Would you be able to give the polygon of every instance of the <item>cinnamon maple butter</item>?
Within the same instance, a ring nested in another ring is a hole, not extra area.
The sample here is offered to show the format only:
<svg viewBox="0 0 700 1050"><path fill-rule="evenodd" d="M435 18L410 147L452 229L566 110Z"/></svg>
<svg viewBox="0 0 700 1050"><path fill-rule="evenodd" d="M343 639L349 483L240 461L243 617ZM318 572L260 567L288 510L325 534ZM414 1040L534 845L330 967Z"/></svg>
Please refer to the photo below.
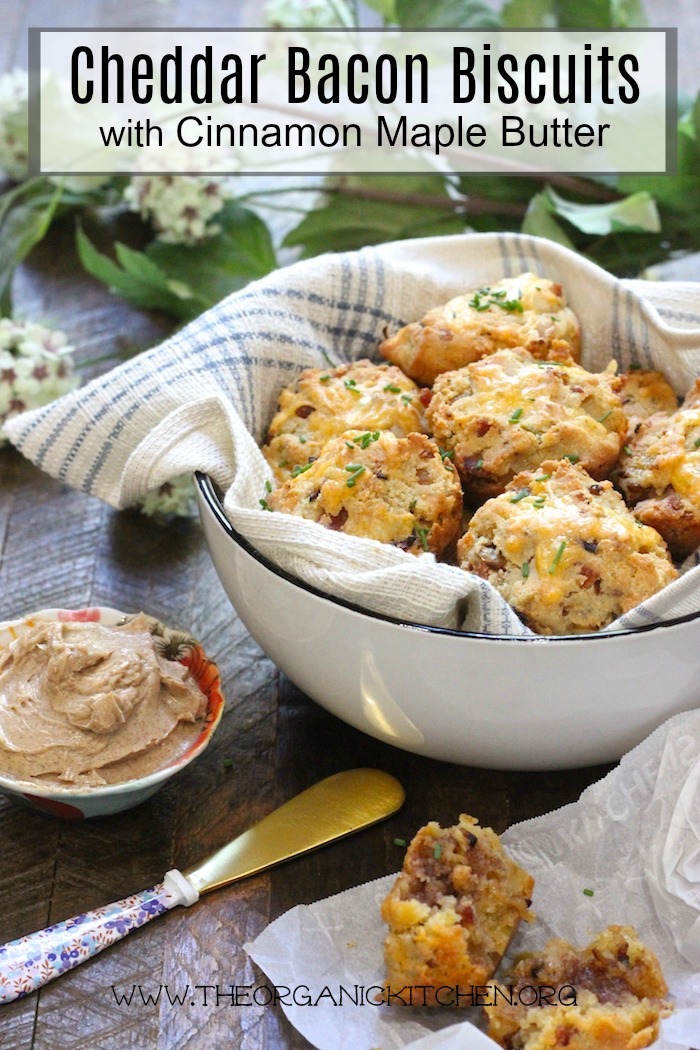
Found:
<svg viewBox="0 0 700 1050"><path fill-rule="evenodd" d="M167 765L187 749L200 732L208 701L184 665L158 655L145 616L140 614L123 625L111 627L96 623L39 621L0 652L0 771L22 780L38 778L63 785L90 786L119 783L138 778Z"/></svg>

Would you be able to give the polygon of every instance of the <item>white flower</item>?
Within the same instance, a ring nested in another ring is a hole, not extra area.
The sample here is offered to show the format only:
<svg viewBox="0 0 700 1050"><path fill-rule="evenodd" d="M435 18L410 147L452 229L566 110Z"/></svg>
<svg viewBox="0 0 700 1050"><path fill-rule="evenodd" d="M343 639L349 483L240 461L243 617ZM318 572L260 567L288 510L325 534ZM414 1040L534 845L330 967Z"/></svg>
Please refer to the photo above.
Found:
<svg viewBox="0 0 700 1050"><path fill-rule="evenodd" d="M124 192L124 200L132 210L140 213L143 219L152 224L158 238L165 242L191 245L214 236L220 231L220 227L212 220L225 204L228 195L223 177L211 175L193 175L145 174L133 176Z"/></svg>
<svg viewBox="0 0 700 1050"><path fill-rule="evenodd" d="M0 77L0 171L15 181L20 181L27 177L28 153L28 78L25 70L16 69Z"/></svg>
<svg viewBox="0 0 700 1050"><path fill-rule="evenodd" d="M0 321L0 447L7 442L3 434L3 425L7 418L26 410L44 405L67 393L78 385L79 379L73 374L72 347L68 346L64 333L46 328L36 323L16 321L3 317Z"/></svg>
<svg viewBox="0 0 700 1050"><path fill-rule="evenodd" d="M351 10L345 0L269 0L265 5L264 16L266 24L272 27L301 28L333 28L337 27L352 28L355 24Z"/></svg>
<svg viewBox="0 0 700 1050"><path fill-rule="evenodd" d="M136 509L147 516L159 518L190 517L194 514L196 508L194 490L190 475L182 475L167 482L155 489L150 491L135 504Z"/></svg>
<svg viewBox="0 0 700 1050"><path fill-rule="evenodd" d="M111 173L91 175L50 175L46 177L55 185L61 185L67 190L74 193L78 193L87 192L104 187L112 178Z"/></svg>

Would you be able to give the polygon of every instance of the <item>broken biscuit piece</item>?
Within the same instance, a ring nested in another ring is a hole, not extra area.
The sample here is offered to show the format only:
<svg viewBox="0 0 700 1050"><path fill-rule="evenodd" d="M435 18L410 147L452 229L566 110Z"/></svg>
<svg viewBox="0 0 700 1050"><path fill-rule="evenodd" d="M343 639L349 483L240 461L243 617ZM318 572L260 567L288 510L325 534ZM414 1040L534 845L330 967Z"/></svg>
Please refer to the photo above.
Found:
<svg viewBox="0 0 700 1050"><path fill-rule="evenodd" d="M563 940L551 940L541 952L519 961L508 981L494 986L494 1003L487 1011L489 1036L507 1050L555 1050L561 1046L573 1050L638 1050L653 1043L658 1037L660 1019L670 1013L672 1008L667 999L668 989L656 955L640 941L633 927L612 925L598 934L586 948L580 950Z"/></svg>
<svg viewBox="0 0 700 1050"><path fill-rule="evenodd" d="M402 991L410 987L421 988L420 1005L465 1005L470 1000L457 992L486 983L493 975L521 919L528 919L534 880L507 855L493 829L481 827L473 817L463 814L456 826L444 829L436 822L430 822L418 832L408 847L402 871L382 905L381 915L390 928L385 941L386 990L388 1002L408 1002Z"/></svg>

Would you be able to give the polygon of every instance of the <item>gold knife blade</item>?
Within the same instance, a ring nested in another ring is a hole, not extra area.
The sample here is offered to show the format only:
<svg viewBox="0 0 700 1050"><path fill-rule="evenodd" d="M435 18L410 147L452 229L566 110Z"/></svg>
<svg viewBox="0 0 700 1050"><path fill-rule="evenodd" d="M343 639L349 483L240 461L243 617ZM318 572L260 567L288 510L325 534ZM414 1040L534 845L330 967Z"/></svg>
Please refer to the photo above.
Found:
<svg viewBox="0 0 700 1050"><path fill-rule="evenodd" d="M191 885L202 894L247 877L376 823L390 816L402 806L405 796L402 785L392 776L380 770L361 768L335 774L317 783L282 805L249 829L199 863L181 872Z"/></svg>

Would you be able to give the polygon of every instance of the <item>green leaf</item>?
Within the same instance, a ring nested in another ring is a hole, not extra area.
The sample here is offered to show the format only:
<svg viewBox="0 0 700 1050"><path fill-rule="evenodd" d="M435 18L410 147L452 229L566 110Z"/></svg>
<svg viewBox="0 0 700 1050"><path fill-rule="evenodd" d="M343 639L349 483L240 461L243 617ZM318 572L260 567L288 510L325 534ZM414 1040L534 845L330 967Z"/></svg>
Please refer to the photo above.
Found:
<svg viewBox="0 0 700 1050"><path fill-rule="evenodd" d="M217 224L223 228L217 236L194 246L172 245L156 240L149 245L145 254L172 280L184 283L208 306L272 271L278 264L269 229L262 219L253 212L234 202L228 202L216 217Z"/></svg>
<svg viewBox="0 0 700 1050"><path fill-rule="evenodd" d="M56 214L62 195L61 186L54 184L42 177L26 181L0 198L0 313L10 315L12 311L12 281L15 269L37 243L44 238Z"/></svg>
<svg viewBox="0 0 700 1050"><path fill-rule="evenodd" d="M183 320L190 319L201 311L206 304L187 287L169 279L165 273L143 254L116 241L115 250L119 263L114 262L96 249L79 226L76 231L77 245L80 259L87 272L108 286L110 290L120 295L138 308L160 310Z"/></svg>
<svg viewBox="0 0 700 1050"><path fill-rule="evenodd" d="M466 197L473 196L484 197L497 202L505 202L526 204L531 198L533 191L533 179L526 176L510 175L488 175L468 174L460 176L458 183L459 192Z"/></svg>
<svg viewBox="0 0 700 1050"><path fill-rule="evenodd" d="M81 261L88 272L137 307L163 311L180 320L190 320L225 296L275 268L277 262L268 227L256 214L231 201L217 214L217 222L222 228L218 235L194 246L153 241L145 251L137 251L119 242L114 243L116 262L98 251L79 227L77 233L77 244Z"/></svg>
<svg viewBox="0 0 700 1050"><path fill-rule="evenodd" d="M571 249L575 249L575 245L553 215L549 201L545 193L539 193L532 198L521 228L523 233L530 235L543 237L563 245Z"/></svg>
<svg viewBox="0 0 700 1050"><path fill-rule="evenodd" d="M629 28L643 28L649 25L644 4L644 0L612 0L612 9L613 27L622 29Z"/></svg>
<svg viewBox="0 0 700 1050"><path fill-rule="evenodd" d="M500 13L503 26L509 28L549 28L558 27L562 29L598 29L643 27L648 24L642 0L576 0L507 0Z"/></svg>
<svg viewBox="0 0 700 1050"><path fill-rule="evenodd" d="M120 242L115 242L115 252L118 262L126 273L140 283L142 287L149 287L168 292L175 291L175 294L182 298L191 298L181 288L178 292L171 288L167 277L161 268L154 263L143 251L135 250Z"/></svg>
<svg viewBox="0 0 700 1050"><path fill-rule="evenodd" d="M364 0L365 6L375 11L382 16L383 20L388 24L396 21L395 4L395 0Z"/></svg>
<svg viewBox="0 0 700 1050"><path fill-rule="evenodd" d="M641 191L616 201L602 204L581 204L566 200L549 187L545 192L548 205L553 213L566 220L578 229L587 234L604 235L614 232L660 232L661 226L658 211L654 200L648 192Z"/></svg>
<svg viewBox="0 0 700 1050"><path fill-rule="evenodd" d="M696 177L700 166L700 137L696 134L695 119L695 114L698 104L697 99L693 106L678 122L678 152L677 163L679 175L691 175Z"/></svg>
<svg viewBox="0 0 700 1050"><path fill-rule="evenodd" d="M395 0L395 10L396 20L401 28L419 29L426 28L496 28L501 24L498 15L485 3L480 0L433 0L429 3L424 0Z"/></svg>
<svg viewBox="0 0 700 1050"><path fill-rule="evenodd" d="M678 152L677 163L679 176L691 175L697 183L698 169L700 166L700 143L694 138L689 135L682 134L679 127L678 146ZM673 176L662 176L662 178L673 178Z"/></svg>
<svg viewBox="0 0 700 1050"><path fill-rule="evenodd" d="M604 30L614 28L630 28L636 26L644 27L647 23L642 0L567 0L554 0L554 9L559 27L563 29L577 29Z"/></svg>
<svg viewBox="0 0 700 1050"><path fill-rule="evenodd" d="M696 98L695 94L679 88L677 96L677 103L679 120L691 111Z"/></svg>
<svg viewBox="0 0 700 1050"><path fill-rule="evenodd" d="M508 0L500 12L501 20L504 28L554 28L557 24L554 9L555 0Z"/></svg>
<svg viewBox="0 0 700 1050"><path fill-rule="evenodd" d="M624 194L634 194L645 192L651 195L660 209L669 208L678 213L691 212L695 214L700 213L700 181L697 174L688 174L679 175L623 175L617 179L617 189ZM692 169L697 171L697 159ZM661 225L665 225L663 218Z"/></svg>
<svg viewBox="0 0 700 1050"><path fill-rule="evenodd" d="M678 130L678 173L674 175L619 175L615 181L615 186L621 193L628 194L644 190L652 195L662 210L670 209L675 213L695 215L700 211L700 136L696 133L700 126L700 94L693 106L679 121ZM662 221L665 229L668 217L662 214Z"/></svg>
<svg viewBox="0 0 700 1050"><path fill-rule="evenodd" d="M554 10L558 27L565 29L596 29L602 31L612 27L612 13L610 0L586 0L585 4L578 0L554 0Z"/></svg>
<svg viewBox="0 0 700 1050"><path fill-rule="evenodd" d="M534 179L523 176L488 176L471 174L461 176L456 186L465 199L464 213L468 220L471 229L477 232L515 231L519 229L529 202L538 184ZM478 207L473 206L478 202Z"/></svg>
<svg viewBox="0 0 700 1050"><path fill-rule="evenodd" d="M692 131L692 136L697 143L700 143L700 92L694 101L689 114L689 119L682 125L687 133Z"/></svg>
<svg viewBox="0 0 700 1050"><path fill-rule="evenodd" d="M450 204L445 181L439 174L417 176L383 175L357 175L334 180L329 187L338 191L328 194L325 204L308 213L297 227L286 236L284 244L289 247L303 246L303 256L309 257L322 252L349 250L385 241L438 234L464 232L465 221ZM444 208L437 201L444 202Z"/></svg>

